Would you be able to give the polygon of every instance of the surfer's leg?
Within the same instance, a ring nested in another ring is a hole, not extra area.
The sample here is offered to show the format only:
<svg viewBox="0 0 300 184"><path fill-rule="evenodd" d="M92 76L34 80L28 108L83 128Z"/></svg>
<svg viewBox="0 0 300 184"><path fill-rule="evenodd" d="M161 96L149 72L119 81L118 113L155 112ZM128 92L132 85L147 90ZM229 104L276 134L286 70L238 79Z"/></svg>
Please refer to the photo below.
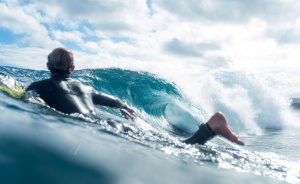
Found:
<svg viewBox="0 0 300 184"><path fill-rule="evenodd" d="M231 141L240 145L244 145L244 142L240 140L236 134L234 132L230 126L227 122L227 121L224 115L223 114L218 112L213 115L207 123L212 130L215 134L220 135Z"/></svg>
<svg viewBox="0 0 300 184"><path fill-rule="evenodd" d="M244 143L240 140L238 138L235 134L234 132L228 124L224 115L223 114L218 112L213 115L206 124L202 124L199 126L199 130L189 138L187 140L183 141L188 144L197 144L195 143L201 144L205 144L208 140L212 139L215 135L220 135L230 140L231 141L236 143L240 145L244 145Z"/></svg>
<svg viewBox="0 0 300 184"><path fill-rule="evenodd" d="M199 127L198 131L191 136L191 137L184 141L182 142L189 144L196 144L196 143L200 144L204 144L209 140L211 139L216 135L211 129L208 125L207 123L205 124L201 124Z"/></svg>

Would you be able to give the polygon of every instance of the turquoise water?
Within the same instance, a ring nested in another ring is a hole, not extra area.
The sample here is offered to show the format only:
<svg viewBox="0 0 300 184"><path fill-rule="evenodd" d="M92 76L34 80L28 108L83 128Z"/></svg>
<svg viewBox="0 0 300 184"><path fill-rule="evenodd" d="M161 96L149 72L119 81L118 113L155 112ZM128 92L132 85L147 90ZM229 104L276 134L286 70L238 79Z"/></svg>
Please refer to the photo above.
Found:
<svg viewBox="0 0 300 184"><path fill-rule="evenodd" d="M195 92L204 86L207 93L201 95L197 98L191 98L192 91L180 83L172 82L147 72L126 70L112 68L108 69L78 70L71 76L98 90L117 97L136 109L139 118L134 122L128 121L122 118L117 110L97 106L97 114L104 119L109 117L125 121L133 126L139 131L135 134L128 134L120 132L106 125L105 121L98 124L77 114L69 115L62 114L40 103L34 96L29 96L26 101L14 98L1 91L0 96L0 183L150 183L209 183L300 183L299 129L299 110L290 108L288 102L282 100L282 96L276 93L279 84L268 78L259 78L255 76L233 71L222 71L208 74L199 84L199 88L193 87ZM231 125L246 143L245 147L237 146L217 137L204 146L194 145L186 145L180 142L196 130L199 123L208 119L212 110L221 111L226 115ZM31 82L48 78L49 72L7 67L0 67L0 82L13 90L18 86L26 88ZM231 94L236 94L233 99Z"/></svg>

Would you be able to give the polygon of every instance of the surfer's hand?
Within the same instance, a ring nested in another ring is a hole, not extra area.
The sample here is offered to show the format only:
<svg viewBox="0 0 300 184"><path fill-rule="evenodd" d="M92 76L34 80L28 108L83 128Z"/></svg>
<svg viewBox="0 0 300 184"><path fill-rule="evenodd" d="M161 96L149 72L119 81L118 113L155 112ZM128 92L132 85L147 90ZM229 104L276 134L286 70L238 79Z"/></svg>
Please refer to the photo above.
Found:
<svg viewBox="0 0 300 184"><path fill-rule="evenodd" d="M135 111L131 108L127 107L124 109L119 109L121 110L121 114L127 119L129 119L129 118L133 120L137 117Z"/></svg>

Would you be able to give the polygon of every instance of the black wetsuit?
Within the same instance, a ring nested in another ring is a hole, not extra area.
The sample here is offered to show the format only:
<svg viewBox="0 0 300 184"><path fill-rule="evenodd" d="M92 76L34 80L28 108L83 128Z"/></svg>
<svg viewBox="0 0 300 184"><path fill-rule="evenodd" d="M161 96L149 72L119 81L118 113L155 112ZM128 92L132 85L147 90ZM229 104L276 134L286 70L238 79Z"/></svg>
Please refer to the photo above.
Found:
<svg viewBox="0 0 300 184"><path fill-rule="evenodd" d="M114 108L123 108L127 107L119 99L100 93L88 86L83 85L82 83L73 79L62 76L53 76L49 79L48 79L32 83L26 90L27 91L32 90L36 91L45 102L47 104L51 107L61 112L69 114L73 113L90 114L88 113L95 114L94 104L106 106Z"/></svg>
<svg viewBox="0 0 300 184"><path fill-rule="evenodd" d="M94 104L106 106L114 108L125 108L126 105L116 98L100 93L96 91L90 87L84 85L80 82L70 78L62 76L53 76L49 79L48 79L32 83L25 91L35 90L40 96L50 107L54 108L59 111L67 114L76 113L80 113L87 116L95 116L95 109ZM188 139L183 142L190 144L203 144L216 135L210 128L207 124L202 124L199 126L199 130ZM133 131L133 128L129 126L125 123L119 121L108 119L107 122L110 125L124 131Z"/></svg>
<svg viewBox="0 0 300 184"><path fill-rule="evenodd" d="M191 137L184 141L182 142L189 144L205 144L208 140L212 139L216 135L213 131L209 126L207 123L205 124L201 124L199 127L198 131L194 133Z"/></svg>
<svg viewBox="0 0 300 184"><path fill-rule="evenodd" d="M61 112L68 114L75 113L79 113L91 117L95 118L96 116L94 104L99 105L106 106L114 108L126 108L126 105L118 99L108 95L99 92L95 90L88 86L83 85L82 83L73 79L63 76L53 76L49 79L44 80L32 83L26 90L27 91L33 90L39 94L40 98L44 100L46 104L55 109ZM127 124L116 120L109 119L105 120L112 126L125 131L131 130Z"/></svg>

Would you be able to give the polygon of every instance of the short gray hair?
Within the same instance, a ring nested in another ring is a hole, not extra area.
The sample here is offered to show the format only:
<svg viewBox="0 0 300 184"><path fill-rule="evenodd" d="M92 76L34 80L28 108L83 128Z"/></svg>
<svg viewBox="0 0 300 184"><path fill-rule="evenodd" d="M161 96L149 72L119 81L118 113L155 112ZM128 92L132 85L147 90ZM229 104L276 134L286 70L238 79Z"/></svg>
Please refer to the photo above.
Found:
<svg viewBox="0 0 300 184"><path fill-rule="evenodd" d="M65 48L61 47L54 49L48 56L48 60L47 64L49 65L49 69L52 70L60 70L64 72L70 71L71 67L75 66L74 65L74 62L73 53Z"/></svg>

